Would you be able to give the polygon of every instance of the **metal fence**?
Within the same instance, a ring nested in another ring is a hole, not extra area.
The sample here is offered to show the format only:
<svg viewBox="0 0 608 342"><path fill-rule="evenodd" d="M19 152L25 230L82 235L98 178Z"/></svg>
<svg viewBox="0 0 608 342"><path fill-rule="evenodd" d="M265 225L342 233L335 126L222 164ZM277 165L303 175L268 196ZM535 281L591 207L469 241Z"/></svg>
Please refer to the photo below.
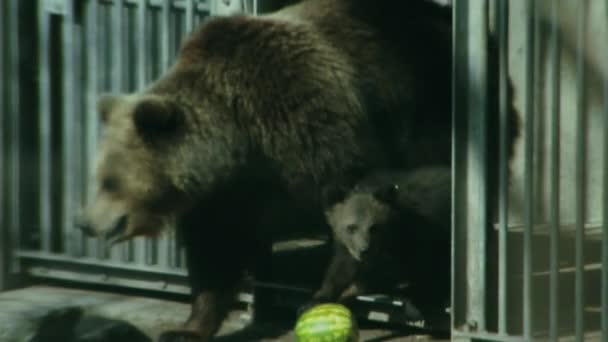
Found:
<svg viewBox="0 0 608 342"><path fill-rule="evenodd" d="M2 189L0 193L0 214L3 228L2 253L1 286L7 286L6 276L11 273L24 273L32 276L158 290L177 293L188 293L183 252L172 233L156 238L137 239L122 246L108 249L103 240L86 237L73 225L74 215L89 196L89 178L100 128L96 111L96 102L99 94L105 92L131 92L142 88L159 75L170 65L185 35L211 15L224 15L236 10L256 13L257 1L185 0L32 0L24 1L10 0L0 3L0 41L5 50L0 55L0 77L3 86L0 95L0 107L2 111L0 149L0 170Z"/></svg>
<svg viewBox="0 0 608 342"><path fill-rule="evenodd" d="M608 184L608 2L595 0L567 1L543 0L511 1L455 0L455 79L468 86L455 88L456 121L466 117L467 126L455 125L455 190L455 196L453 294L453 334L456 340L530 341L539 340L608 341ZM506 115L505 108L498 113L486 113L484 109L488 70L485 61L489 31L497 34L499 50L501 97L505 94L507 75L511 77L515 86L516 105L521 115L523 124L511 170L507 170L505 149L500 152L499 210L498 221L493 231L484 230L486 183L487 152L483 148L488 135L484 125L488 115ZM497 240L496 249L485 241ZM495 257L497 266L487 263Z"/></svg>
<svg viewBox="0 0 608 342"><path fill-rule="evenodd" d="M455 129L455 155L465 158L455 158L455 189L465 189L455 193L453 323L453 337L458 340L528 341L533 340L608 340L608 272L604 266L608 264L608 0L559 1L555 0L455 0L455 79L469 86L455 88L455 109L472 125ZM108 251L103 241L87 238L73 228L72 215L88 197L88 175L99 129L94 105L99 92L137 91L168 67L184 35L210 15L228 13L233 9L220 0L9 0L0 2L0 114L0 288L8 286L8 274L22 273L43 277L188 294L183 256L174 236L137 240ZM524 122L510 173L502 156L499 198L499 219L493 231L484 230L485 161L483 148L485 114L483 108L487 69L485 58L488 32L496 32L500 53L501 87L504 91L507 74L514 80L516 104ZM496 268L488 268L486 261L493 258L496 246ZM488 233L499 242L495 246L485 244ZM256 1L247 1L247 9L260 8Z"/></svg>

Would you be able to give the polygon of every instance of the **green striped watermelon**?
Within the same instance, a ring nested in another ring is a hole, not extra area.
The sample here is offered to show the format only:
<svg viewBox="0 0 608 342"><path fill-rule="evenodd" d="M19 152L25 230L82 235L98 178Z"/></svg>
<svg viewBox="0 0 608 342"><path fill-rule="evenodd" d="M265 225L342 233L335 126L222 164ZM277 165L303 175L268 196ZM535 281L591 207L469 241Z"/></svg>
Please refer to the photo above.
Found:
<svg viewBox="0 0 608 342"><path fill-rule="evenodd" d="M356 342L358 339L358 333L355 320L349 309L344 306L339 304L328 303L314 306L303 313L297 321L295 329L295 334L298 342Z"/></svg>

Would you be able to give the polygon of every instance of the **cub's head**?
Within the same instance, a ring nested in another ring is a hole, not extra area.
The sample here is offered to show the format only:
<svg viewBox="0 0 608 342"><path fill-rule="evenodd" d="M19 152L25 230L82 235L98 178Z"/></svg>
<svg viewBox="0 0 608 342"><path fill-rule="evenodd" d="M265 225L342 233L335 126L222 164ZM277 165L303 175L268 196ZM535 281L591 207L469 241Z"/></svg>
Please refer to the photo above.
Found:
<svg viewBox="0 0 608 342"><path fill-rule="evenodd" d="M335 239L346 247L354 258L360 261L365 261L371 256L381 252L385 244L382 240L391 237L386 233L391 225L397 220L398 212L396 206L398 186L392 182L370 187L355 186L352 190L334 189L325 193L323 202L326 219L332 230Z"/></svg>
<svg viewBox="0 0 608 342"><path fill-rule="evenodd" d="M178 209L186 206L187 198L180 180L184 174L177 168L184 157L180 147L186 137L185 112L176 104L161 95L105 95L99 100L98 109L103 127L103 135L96 157L96 162L92 177L94 198L77 219L77 224L86 232L93 235L102 236L118 241L139 235L150 235L157 232L168 224Z"/></svg>

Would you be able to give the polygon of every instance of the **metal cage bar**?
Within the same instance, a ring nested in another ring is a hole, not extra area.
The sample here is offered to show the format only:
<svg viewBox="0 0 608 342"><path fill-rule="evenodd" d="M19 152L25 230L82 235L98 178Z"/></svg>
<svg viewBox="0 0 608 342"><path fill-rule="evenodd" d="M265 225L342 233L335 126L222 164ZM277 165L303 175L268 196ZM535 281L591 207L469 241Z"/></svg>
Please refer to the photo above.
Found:
<svg viewBox="0 0 608 342"><path fill-rule="evenodd" d="M163 2L160 14L160 22L159 26L160 30L160 57L158 61L157 69L161 73L169 67L170 60L169 51L170 46L169 29L170 31L169 22L169 2ZM172 244L167 233L158 238L158 256L160 265L167 268L172 267Z"/></svg>
<svg viewBox="0 0 608 342"><path fill-rule="evenodd" d="M487 45L488 3L484 0L472 0L470 1L457 1L454 5L454 51L453 72L454 76L453 153L453 239L453 298L452 308L457 309L452 313L453 327L459 330L476 331L486 331L486 246L487 214L486 199L487 169L486 165L487 153L486 141L487 129ZM464 266L466 270L465 275L457 274L457 269ZM466 292L466 298L456 300L456 296L461 295ZM465 265L460 264L463 257L466 261Z"/></svg>
<svg viewBox="0 0 608 342"><path fill-rule="evenodd" d="M534 206L533 176L534 148L533 144L535 115L534 87L535 83L534 60L535 44L536 0L531 0L527 2L525 9L526 27L526 36L525 47L526 51L525 60L525 92L524 107L525 129L524 134L525 138L524 153L524 195L525 199L524 208L523 265L523 334L525 338L531 339L533 322L532 317L532 235L534 221L533 204Z"/></svg>
<svg viewBox="0 0 608 342"><path fill-rule="evenodd" d="M39 6L38 11L39 56L39 69L38 73L39 77L39 110L38 108L39 119L39 219L41 242L41 250L45 252L51 252L51 229L50 222L52 222L51 197L51 167L53 160L51 157L51 103L50 86L49 43L50 19L44 6Z"/></svg>
<svg viewBox="0 0 608 342"><path fill-rule="evenodd" d="M575 171L576 183L575 192L575 224L576 228L575 239L575 336L577 342L583 342L585 333L584 328L584 310L585 302L584 279L584 250L585 228L585 186L586 138L586 121L585 58L584 53L585 49L586 29L586 1L578 3L577 28L576 78L576 160Z"/></svg>
<svg viewBox="0 0 608 342"><path fill-rule="evenodd" d="M149 40L145 34L147 22L146 17L146 0L139 0L136 4L136 11L135 26L138 33L138 38L136 42L137 49L135 58L136 62L136 78L135 87L136 91L140 91L144 89L146 85L146 71L148 60L146 52ZM151 240L147 236L145 239L137 239L134 244L135 253L134 258L135 262L139 264L152 264L149 254Z"/></svg>
<svg viewBox="0 0 608 342"><path fill-rule="evenodd" d="M559 2L553 2L551 9L550 51L551 55L550 66L550 71L552 76L551 99L552 103L551 113L552 111L550 135L551 142L550 159L551 170L550 179L550 199L551 203L550 208L550 249L549 306L549 339L554 342L558 341L559 333L559 310L560 306L559 295L559 277L560 219L559 215L560 201L560 131L561 109L561 39L559 27L560 11Z"/></svg>
<svg viewBox="0 0 608 342"><path fill-rule="evenodd" d="M8 282L7 280L9 261L11 257L8 248L9 248L6 228L5 213L5 191L0 191L0 279L0 291L6 287ZM0 53L0 111L4 113L8 112L6 105L6 84L8 77L6 73L6 68L5 64L7 59L4 53ZM0 188L6 187L5 178L6 174L5 169L5 120L0 120ZM5 35L7 31L4 21L0 23L0 46L7 46ZM6 3L0 3L0 18L5 18L7 14L5 7Z"/></svg>
<svg viewBox="0 0 608 342"><path fill-rule="evenodd" d="M92 176L95 161L94 156L95 155L99 132L99 117L97 111L97 101L99 85L98 68L98 64L100 61L98 54L99 41L98 36L98 1L86 1L85 13L86 57L87 73L85 87L85 119L86 125L85 129L86 163L86 175ZM88 255L97 258L103 258L103 247L102 242L98 239L89 238L87 241L87 249ZM86 199L89 201L93 199L93 190L91 184L92 179L87 179L85 190Z"/></svg>
<svg viewBox="0 0 608 342"><path fill-rule="evenodd" d="M603 194L602 217L602 233L601 237L602 241L601 270L602 270L601 291L601 342L608 342L608 78L605 78L603 86L604 107L603 110L603 135L604 139L603 144L603 171L602 176ZM608 29L608 0L604 1L604 18L607 31ZM604 38L604 58L608 62L608 36Z"/></svg>
<svg viewBox="0 0 608 342"><path fill-rule="evenodd" d="M508 1L499 1L496 7L496 14L499 51L499 92L500 114L500 129L499 174L499 237L498 292L498 333L504 335L507 333L507 307L508 303L507 282L508 232L508 196L509 174L508 146L509 116L508 90L509 84L509 58L508 54L509 50L508 34L509 26L508 20L509 6Z"/></svg>
<svg viewBox="0 0 608 342"><path fill-rule="evenodd" d="M63 249L68 255L77 256L80 252L76 241L81 233L74 228L73 216L76 211L79 202L77 178L79 173L79 157L75 150L77 143L78 121L76 114L75 59L75 48L76 42L73 25L74 5L71 0L66 0L61 26L62 30L63 68L63 90L62 97L63 101L62 134L62 154L63 198L62 215Z"/></svg>
<svg viewBox="0 0 608 342"><path fill-rule="evenodd" d="M603 194L602 217L602 232L601 237L602 241L601 270L601 335L601 342L608 342L608 78L605 77L603 87L604 106L603 111L603 135L604 139L603 144L603 171L602 176ZM608 0L604 0L604 18L607 31L608 29ZM604 59L608 62L608 36L604 38Z"/></svg>
<svg viewBox="0 0 608 342"><path fill-rule="evenodd" d="M7 123L9 128L7 132L8 138L8 156L9 164L7 169L9 170L7 185L8 190L7 203L7 209L10 249L20 248L20 219L21 212L20 205L21 139L20 129L21 130L20 116L14 114ZM8 104L9 112L14 113L19 113L20 101L19 58L19 4L15 1L8 1L7 9L8 55L8 66L7 71L9 83L6 87L8 88L7 96L6 100ZM10 270L17 273L20 269L19 265L14 258Z"/></svg>

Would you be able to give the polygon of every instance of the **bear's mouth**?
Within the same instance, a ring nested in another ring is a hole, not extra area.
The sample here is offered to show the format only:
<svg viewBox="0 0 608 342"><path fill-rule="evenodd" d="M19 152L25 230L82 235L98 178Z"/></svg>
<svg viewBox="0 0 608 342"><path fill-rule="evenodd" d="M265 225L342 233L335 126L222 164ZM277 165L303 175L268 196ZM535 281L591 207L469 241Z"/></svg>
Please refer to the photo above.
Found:
<svg viewBox="0 0 608 342"><path fill-rule="evenodd" d="M127 215L123 215L118 219L115 222L113 226L107 233L104 237L106 238L110 245L114 245L128 239L128 235L126 233L128 219Z"/></svg>

